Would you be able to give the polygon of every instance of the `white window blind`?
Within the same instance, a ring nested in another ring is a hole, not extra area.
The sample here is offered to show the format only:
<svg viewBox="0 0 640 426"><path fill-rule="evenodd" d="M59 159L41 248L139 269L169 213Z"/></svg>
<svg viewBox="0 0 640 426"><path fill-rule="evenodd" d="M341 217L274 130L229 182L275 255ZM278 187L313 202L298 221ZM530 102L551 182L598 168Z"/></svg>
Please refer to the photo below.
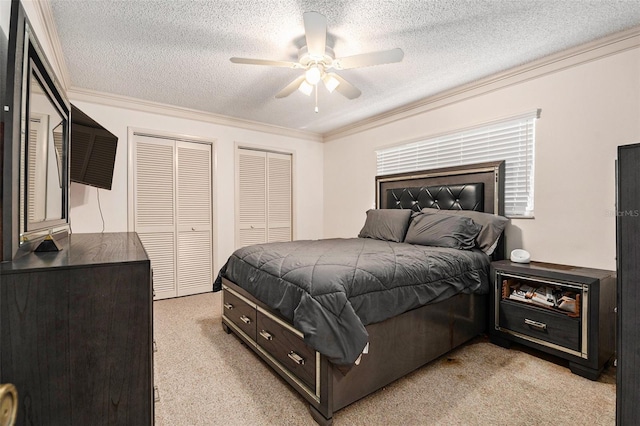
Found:
<svg viewBox="0 0 640 426"><path fill-rule="evenodd" d="M533 217L534 199L534 178L535 121L539 117L540 109L529 113L460 131L376 151L377 157L377 174L382 175L485 162L505 160L505 214L509 217Z"/></svg>

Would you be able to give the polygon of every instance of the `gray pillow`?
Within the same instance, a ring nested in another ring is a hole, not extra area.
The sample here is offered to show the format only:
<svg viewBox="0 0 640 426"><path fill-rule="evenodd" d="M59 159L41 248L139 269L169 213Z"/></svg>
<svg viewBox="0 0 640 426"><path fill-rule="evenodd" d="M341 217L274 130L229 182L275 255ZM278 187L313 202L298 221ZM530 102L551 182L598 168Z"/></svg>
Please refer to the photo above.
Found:
<svg viewBox="0 0 640 426"><path fill-rule="evenodd" d="M367 217L364 225L358 236L361 238L370 238L395 242L403 242L407 230L412 211L405 209L372 209L367 211Z"/></svg>
<svg viewBox="0 0 640 426"><path fill-rule="evenodd" d="M477 224L481 225L482 229L476 239L476 243L479 249L488 255L493 253L498 243L499 238L504 230L509 220L505 217L488 213L470 210L444 210L429 208L424 208L421 212L428 213L433 213L457 216L462 216L470 218Z"/></svg>
<svg viewBox="0 0 640 426"><path fill-rule="evenodd" d="M466 217L447 215L424 213L417 213L413 218L409 226L404 242L406 243L430 246L453 248L467 250L474 248L476 245L476 238L482 228L471 219Z"/></svg>

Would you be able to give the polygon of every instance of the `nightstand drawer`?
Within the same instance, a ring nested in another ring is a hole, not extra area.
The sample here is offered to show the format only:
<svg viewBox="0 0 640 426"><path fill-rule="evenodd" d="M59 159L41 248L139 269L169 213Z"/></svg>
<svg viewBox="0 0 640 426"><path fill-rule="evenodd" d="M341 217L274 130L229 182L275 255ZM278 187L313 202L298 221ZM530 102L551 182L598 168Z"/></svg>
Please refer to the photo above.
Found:
<svg viewBox="0 0 640 426"><path fill-rule="evenodd" d="M501 329L509 330L515 332L551 343L579 352L581 349L581 323L579 318L574 318L544 309L531 306L527 306L521 303L505 300L500 301L499 316L499 325Z"/></svg>

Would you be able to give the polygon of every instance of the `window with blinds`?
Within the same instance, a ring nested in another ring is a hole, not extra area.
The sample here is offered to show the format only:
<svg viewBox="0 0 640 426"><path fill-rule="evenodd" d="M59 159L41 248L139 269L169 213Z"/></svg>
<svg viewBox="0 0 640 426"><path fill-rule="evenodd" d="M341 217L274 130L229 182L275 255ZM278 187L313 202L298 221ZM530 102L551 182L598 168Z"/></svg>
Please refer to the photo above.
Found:
<svg viewBox="0 0 640 426"><path fill-rule="evenodd" d="M540 109L529 113L456 132L400 145L376 151L377 157L377 174L382 175L485 162L505 160L505 215L509 217L533 217L534 207L534 181L535 120L540 117Z"/></svg>

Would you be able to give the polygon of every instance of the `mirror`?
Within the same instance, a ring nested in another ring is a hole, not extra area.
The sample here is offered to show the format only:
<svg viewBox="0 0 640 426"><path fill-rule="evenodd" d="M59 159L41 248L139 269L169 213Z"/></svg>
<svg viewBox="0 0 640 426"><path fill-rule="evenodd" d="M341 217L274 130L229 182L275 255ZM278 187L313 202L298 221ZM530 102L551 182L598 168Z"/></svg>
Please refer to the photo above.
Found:
<svg viewBox="0 0 640 426"><path fill-rule="evenodd" d="M33 73L30 80L28 137L26 146L27 170L26 178L28 187L27 212L28 210L27 231L30 225L53 219L61 219L64 214L62 210L62 199L61 164L58 160L61 156L58 152L62 150L62 132L64 128L64 120L58 111L46 95L41 84Z"/></svg>
<svg viewBox="0 0 640 426"><path fill-rule="evenodd" d="M69 105L53 74L27 24L25 32L25 51L23 71L20 159L20 245L24 244L44 235L53 234L68 227L68 184L69 180L68 167L69 135Z"/></svg>

